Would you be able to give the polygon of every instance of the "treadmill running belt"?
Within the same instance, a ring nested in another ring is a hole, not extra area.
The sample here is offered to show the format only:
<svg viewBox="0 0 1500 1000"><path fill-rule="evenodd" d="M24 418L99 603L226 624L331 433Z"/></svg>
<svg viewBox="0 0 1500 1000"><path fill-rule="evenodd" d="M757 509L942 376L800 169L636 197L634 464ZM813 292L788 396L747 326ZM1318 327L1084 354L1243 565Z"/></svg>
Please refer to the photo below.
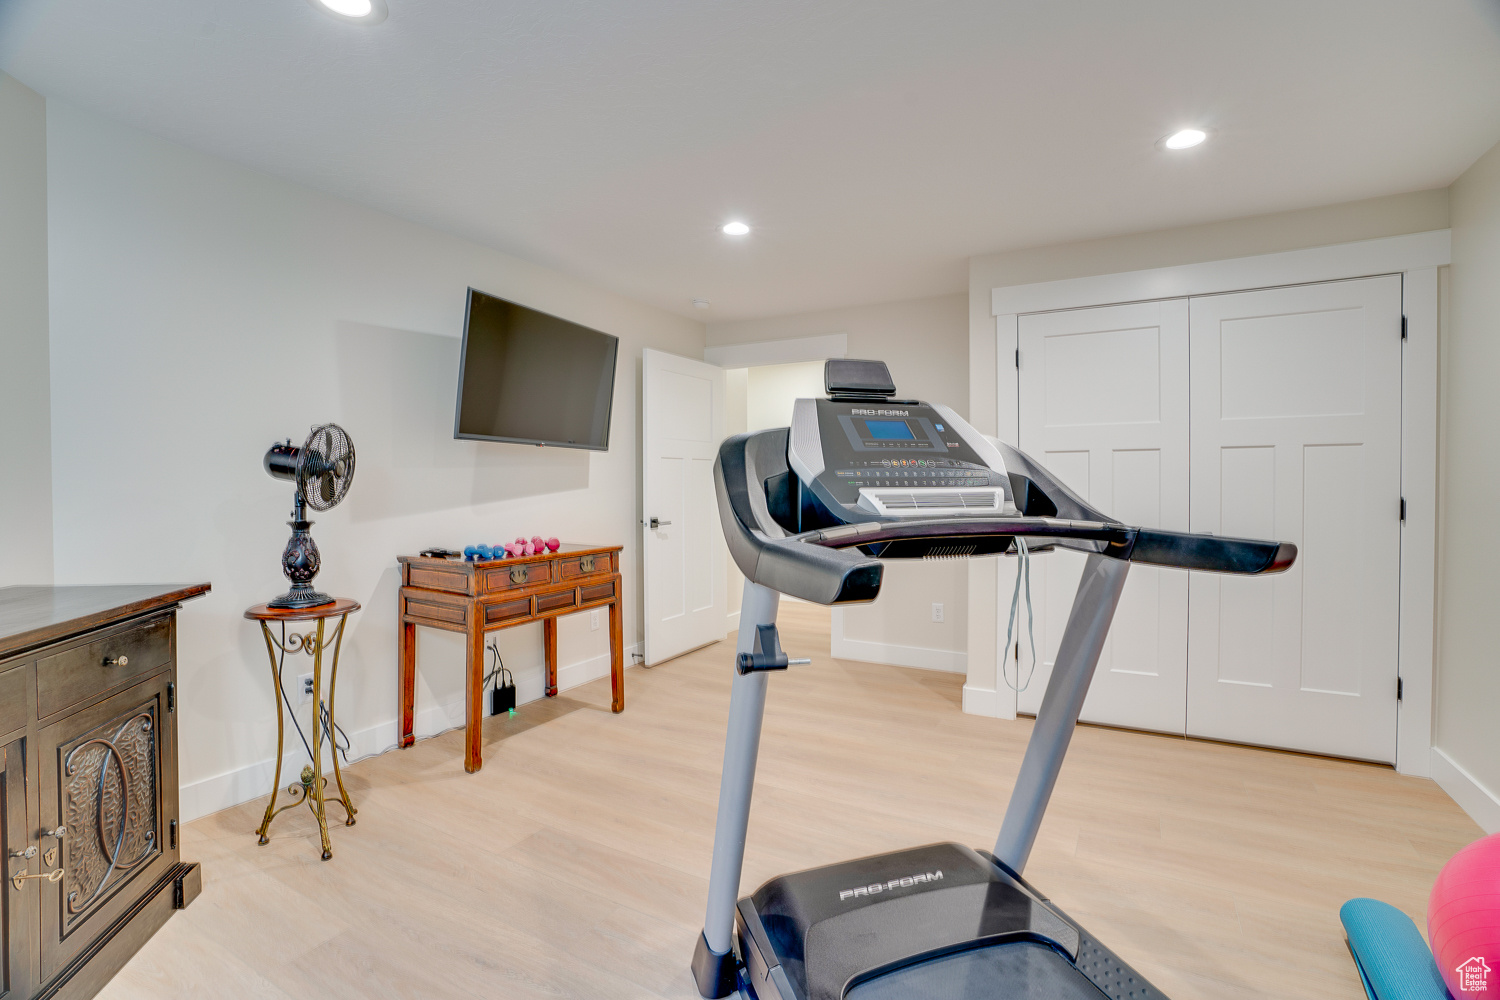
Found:
<svg viewBox="0 0 1500 1000"><path fill-rule="evenodd" d="M951 954L897 970L857 985L846 993L846 1000L1105 1000L1106 995L1077 971L1069 961L1047 945L1031 942L1013 942Z"/></svg>

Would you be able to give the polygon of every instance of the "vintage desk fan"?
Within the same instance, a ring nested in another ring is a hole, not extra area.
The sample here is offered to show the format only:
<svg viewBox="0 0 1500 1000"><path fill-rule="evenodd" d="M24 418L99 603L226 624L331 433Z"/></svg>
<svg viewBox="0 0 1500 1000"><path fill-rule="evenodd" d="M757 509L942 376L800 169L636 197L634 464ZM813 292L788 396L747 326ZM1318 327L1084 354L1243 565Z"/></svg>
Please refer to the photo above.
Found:
<svg viewBox="0 0 1500 1000"><path fill-rule="evenodd" d="M293 530L282 556L283 572L291 582L291 590L268 603L271 608L306 608L332 603L333 598L314 589L311 582L320 569L320 553L309 532L312 522L306 519L307 508L317 511L327 511L343 500L352 482L355 469L355 449L346 432L335 423L313 427L301 448L292 446L291 439L271 446L264 456L264 468L273 477L295 483L294 507L288 523Z"/></svg>

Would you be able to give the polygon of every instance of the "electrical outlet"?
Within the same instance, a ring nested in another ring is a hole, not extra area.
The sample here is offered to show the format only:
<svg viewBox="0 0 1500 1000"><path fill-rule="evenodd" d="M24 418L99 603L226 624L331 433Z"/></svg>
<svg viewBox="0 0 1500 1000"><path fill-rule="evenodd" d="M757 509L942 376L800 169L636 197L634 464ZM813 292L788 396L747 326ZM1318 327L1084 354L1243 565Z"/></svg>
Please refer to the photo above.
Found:
<svg viewBox="0 0 1500 1000"><path fill-rule="evenodd" d="M313 677L312 673L300 674L297 679L299 696L298 705L308 704L312 701L314 692Z"/></svg>
<svg viewBox="0 0 1500 1000"><path fill-rule="evenodd" d="M591 610L589 617L590 630L598 630L600 622L598 610Z"/></svg>
<svg viewBox="0 0 1500 1000"><path fill-rule="evenodd" d="M945 620L944 604L935 602L931 606L931 621L934 623L943 623Z"/></svg>

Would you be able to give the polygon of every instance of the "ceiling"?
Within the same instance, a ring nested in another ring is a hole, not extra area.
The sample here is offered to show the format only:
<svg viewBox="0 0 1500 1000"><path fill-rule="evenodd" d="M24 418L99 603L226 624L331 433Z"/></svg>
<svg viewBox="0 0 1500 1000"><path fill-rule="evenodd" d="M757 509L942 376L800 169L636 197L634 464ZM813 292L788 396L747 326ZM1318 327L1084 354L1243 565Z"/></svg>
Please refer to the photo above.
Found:
<svg viewBox="0 0 1500 1000"><path fill-rule="evenodd" d="M963 290L967 256L1445 186L1500 138L1500 0L1265 0L1249 4L1192 0L757 0L388 0L389 18L375 27L341 23L300 0L0 0L0 67L36 90L181 143L511 252L682 314L713 322ZM1213 130L1207 145L1177 154L1158 149L1157 139L1186 124ZM718 232L731 217L750 222L754 233L737 241Z"/></svg>

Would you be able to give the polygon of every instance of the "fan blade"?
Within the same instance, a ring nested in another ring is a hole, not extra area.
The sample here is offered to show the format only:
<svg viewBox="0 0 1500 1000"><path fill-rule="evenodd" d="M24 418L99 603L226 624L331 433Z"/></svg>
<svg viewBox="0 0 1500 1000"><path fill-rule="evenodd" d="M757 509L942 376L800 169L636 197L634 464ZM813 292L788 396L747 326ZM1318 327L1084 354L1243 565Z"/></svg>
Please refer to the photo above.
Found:
<svg viewBox="0 0 1500 1000"><path fill-rule="evenodd" d="M334 475L331 473L326 473L319 477L319 492L320 498L325 505L330 505L334 502L336 482Z"/></svg>

